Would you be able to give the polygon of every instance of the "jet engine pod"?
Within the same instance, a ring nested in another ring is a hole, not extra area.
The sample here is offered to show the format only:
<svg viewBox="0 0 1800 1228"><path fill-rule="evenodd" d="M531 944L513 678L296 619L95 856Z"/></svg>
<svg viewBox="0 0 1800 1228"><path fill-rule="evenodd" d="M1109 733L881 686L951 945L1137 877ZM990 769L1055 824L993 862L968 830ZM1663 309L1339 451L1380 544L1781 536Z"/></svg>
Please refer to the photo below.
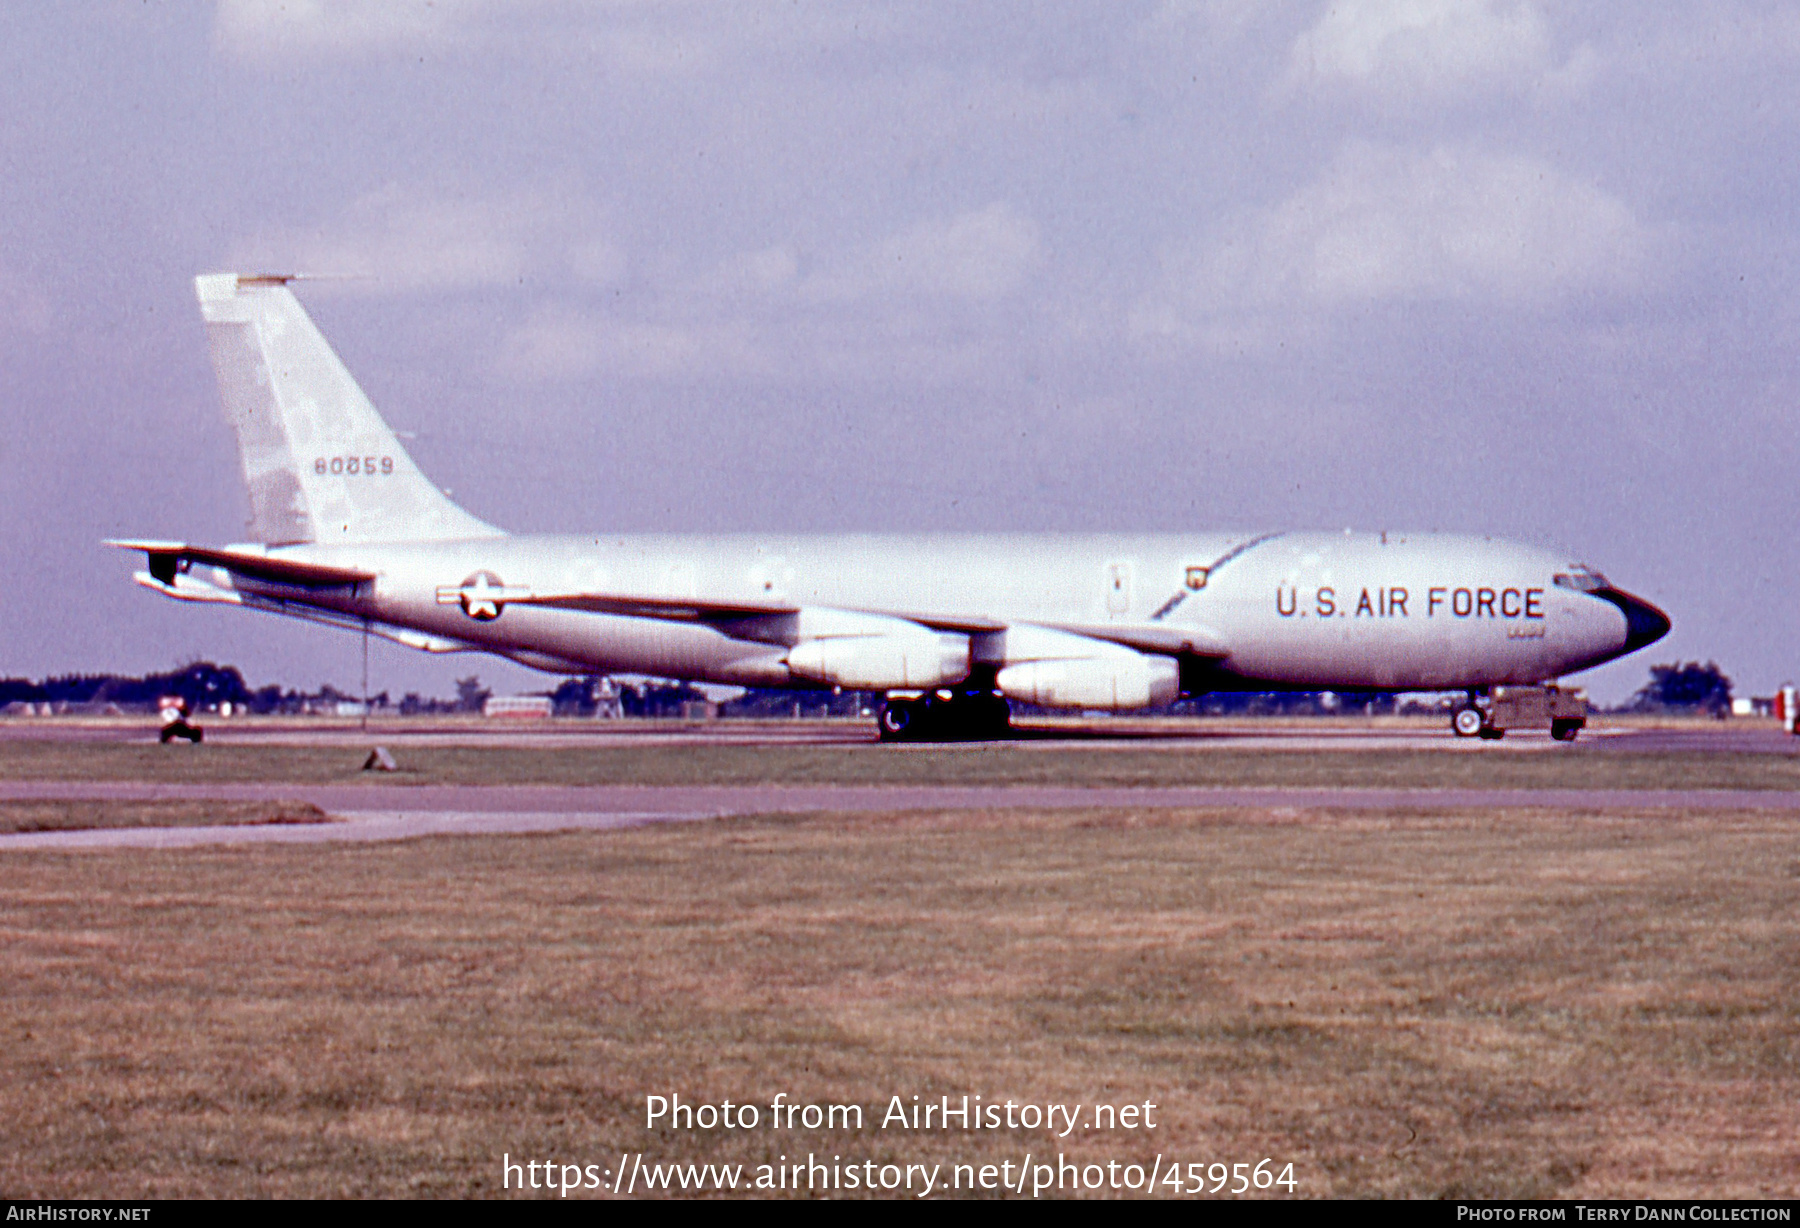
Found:
<svg viewBox="0 0 1800 1228"><path fill-rule="evenodd" d="M1172 658L1148 655L1114 644L1047 628L1015 626L1006 631L1006 665L997 675L996 686L1009 698L1048 707L1130 710L1173 702L1180 694L1178 665Z"/></svg>
<svg viewBox="0 0 1800 1228"><path fill-rule="evenodd" d="M963 680L971 668L969 642L966 635L938 632L907 620L846 612L806 610L801 612L800 629L804 637L787 653L787 666L792 675L813 681L860 690L929 689Z"/></svg>

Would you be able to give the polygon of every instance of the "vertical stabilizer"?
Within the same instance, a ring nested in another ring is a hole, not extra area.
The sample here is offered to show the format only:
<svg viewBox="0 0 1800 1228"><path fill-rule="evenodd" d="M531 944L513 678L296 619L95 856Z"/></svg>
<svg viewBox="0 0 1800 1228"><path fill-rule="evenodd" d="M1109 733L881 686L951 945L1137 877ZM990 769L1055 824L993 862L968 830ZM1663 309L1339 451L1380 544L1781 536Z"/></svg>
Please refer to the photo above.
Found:
<svg viewBox="0 0 1800 1228"><path fill-rule="evenodd" d="M444 540L501 535L501 531L462 510L422 474L290 291L285 278L222 274L197 277L196 286L224 409L236 433L251 506L250 537L264 543Z"/></svg>

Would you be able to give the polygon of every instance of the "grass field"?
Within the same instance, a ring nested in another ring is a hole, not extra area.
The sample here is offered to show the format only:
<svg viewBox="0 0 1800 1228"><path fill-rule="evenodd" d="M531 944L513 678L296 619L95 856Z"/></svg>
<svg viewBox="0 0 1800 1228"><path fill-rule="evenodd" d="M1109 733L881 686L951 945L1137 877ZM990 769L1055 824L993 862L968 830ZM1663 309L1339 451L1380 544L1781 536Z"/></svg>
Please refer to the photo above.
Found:
<svg viewBox="0 0 1800 1228"><path fill-rule="evenodd" d="M360 845L9 855L0 889L5 1045L0 1047L0 1187L13 1197L497 1194L501 1155L612 1167L622 1151L753 1164L814 1153L885 1162L999 1162L1062 1152L1083 1160L1292 1161L1301 1195L1636 1196L1800 1195L1800 835L1789 818L1753 814L1231 812L929 814L746 820L607 833ZM874 1128L887 1098L969 1094L995 1101L1158 1104L1155 1132L905 1133ZM859 1102L870 1115L862 1131L647 1131L644 1097L677 1092L692 1102Z"/></svg>
<svg viewBox="0 0 1800 1228"><path fill-rule="evenodd" d="M1037 743L931 746L660 745L572 747L510 746L409 746L397 750L403 772L361 773L368 747L300 745L160 745L45 741L0 741L0 780L119 780L163 782L586 784L709 784L780 783L1133 786L1263 786L1793 790L1800 787L1800 754L1622 753L1580 746L1517 753L1474 745L1428 750L1283 751L1228 749L1202 744L1153 749Z"/></svg>
<svg viewBox="0 0 1800 1228"><path fill-rule="evenodd" d="M333 821L322 809L309 803L289 801L265 802L239 802L199 800L100 801L94 800L44 800L0 801L0 834L111 828L209 826L225 824L272 824L321 823Z"/></svg>

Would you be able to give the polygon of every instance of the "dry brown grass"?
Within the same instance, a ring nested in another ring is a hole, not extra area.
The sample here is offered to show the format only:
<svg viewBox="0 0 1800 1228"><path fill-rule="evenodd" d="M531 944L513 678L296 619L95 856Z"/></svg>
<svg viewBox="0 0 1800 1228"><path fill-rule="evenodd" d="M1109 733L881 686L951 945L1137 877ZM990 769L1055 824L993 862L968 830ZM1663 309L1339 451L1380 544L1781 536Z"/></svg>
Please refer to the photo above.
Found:
<svg viewBox="0 0 1800 1228"><path fill-rule="evenodd" d="M35 799L19 801L0 801L0 834L115 828L215 826L233 824L304 824L332 822L331 817L314 804L294 801L240 802L209 800L152 800L136 801Z"/></svg>
<svg viewBox="0 0 1800 1228"><path fill-rule="evenodd" d="M939 814L753 820L600 834L425 840L406 844L9 856L0 901L5 1046L0 1075L0 1187L12 1196L497 1194L500 1154L610 1165L621 1151L752 1163L813 1152L888 1161L997 1161L1062 1150L1085 1159L1293 1160L1302 1195L1677 1195L1800 1194L1800 837L1791 818L1754 815L1236 812ZM1153 1138L883 1132L872 1127L887 1096L963 1094L1041 1102L1156 1101ZM651 1134L640 1125L645 1095L674 1091L694 1100L767 1102L771 1095L861 1103L876 1113L861 1134Z"/></svg>

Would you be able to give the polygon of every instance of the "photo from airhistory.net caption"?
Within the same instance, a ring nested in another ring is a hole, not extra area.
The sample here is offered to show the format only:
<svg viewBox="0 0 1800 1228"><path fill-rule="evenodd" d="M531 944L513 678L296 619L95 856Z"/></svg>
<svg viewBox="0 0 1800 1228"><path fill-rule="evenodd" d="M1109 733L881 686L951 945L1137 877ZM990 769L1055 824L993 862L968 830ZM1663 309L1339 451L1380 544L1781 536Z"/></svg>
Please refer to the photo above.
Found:
<svg viewBox="0 0 1800 1228"><path fill-rule="evenodd" d="M501 1189L557 1193L718 1193L909 1196L976 1194L1038 1197L1087 1193L1192 1196L1211 1193L1299 1192L1294 1164L1269 1157L1226 1159L1165 1155L1155 1147L1158 1105L1153 1101L1081 1104L986 1100L981 1095L891 1096L884 1106L797 1101L778 1092L765 1103L694 1103L674 1093L645 1096L642 1121L646 1132L756 1132L836 1131L871 1140L868 1154L854 1155L851 1149L776 1155L760 1163L664 1162L653 1150L627 1151L600 1161L502 1155ZM904 1138L923 1132L971 1134L1023 1130L1117 1142L1123 1155L1107 1159L1021 1149L1016 1158L904 1159Z"/></svg>

